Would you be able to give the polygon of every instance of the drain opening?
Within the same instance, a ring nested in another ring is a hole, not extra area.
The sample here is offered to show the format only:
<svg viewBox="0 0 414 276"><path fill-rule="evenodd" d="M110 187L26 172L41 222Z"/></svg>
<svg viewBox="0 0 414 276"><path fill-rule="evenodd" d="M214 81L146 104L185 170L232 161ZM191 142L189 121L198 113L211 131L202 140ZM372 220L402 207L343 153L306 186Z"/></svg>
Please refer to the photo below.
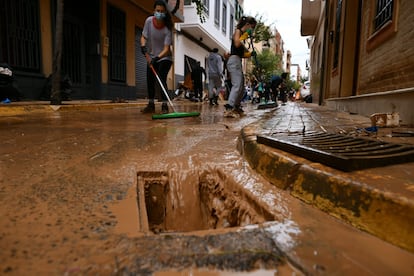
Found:
<svg viewBox="0 0 414 276"><path fill-rule="evenodd" d="M183 180L182 177L172 177L166 172L138 172L137 193L139 212L139 218L142 232L164 233L179 232L186 232L244 226L251 224L257 224L262 222L275 220L274 216L262 208L252 200L250 200L239 191L228 189L232 186L227 183L216 174L210 172L206 172L199 176L191 176Z"/></svg>

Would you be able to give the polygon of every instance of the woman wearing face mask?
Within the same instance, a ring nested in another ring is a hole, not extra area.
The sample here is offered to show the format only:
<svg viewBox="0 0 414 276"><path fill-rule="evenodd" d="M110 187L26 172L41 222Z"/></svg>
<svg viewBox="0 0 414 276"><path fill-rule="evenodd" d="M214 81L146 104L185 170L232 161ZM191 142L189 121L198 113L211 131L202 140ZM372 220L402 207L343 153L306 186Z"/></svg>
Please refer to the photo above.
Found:
<svg viewBox="0 0 414 276"><path fill-rule="evenodd" d="M164 86L167 87L166 82L167 76L172 64L172 54L170 48L172 44L172 30L173 24L170 13L169 13L165 2L161 0L156 0L154 3L154 15L147 18L144 25L140 42L141 42L141 50L143 54L149 53L151 58L151 63L158 74ZM155 94L156 78L151 70L149 66L147 66L147 81L148 97L149 101L147 106L142 111L145 113L155 113L155 106L154 102ZM167 99L163 92L162 94L162 113L168 113L168 108Z"/></svg>
<svg viewBox="0 0 414 276"><path fill-rule="evenodd" d="M226 109L225 114L226 117L231 117L238 118L243 111L240 104L244 94L244 75L242 69L242 58L246 58L256 54L254 51L250 53L246 49L242 41L245 40L255 27L258 22L252 17L242 16L239 21L234 32L232 41L231 45L231 49L229 58L227 62L227 70L230 75L232 87L231 88L228 100L228 102L225 106Z"/></svg>

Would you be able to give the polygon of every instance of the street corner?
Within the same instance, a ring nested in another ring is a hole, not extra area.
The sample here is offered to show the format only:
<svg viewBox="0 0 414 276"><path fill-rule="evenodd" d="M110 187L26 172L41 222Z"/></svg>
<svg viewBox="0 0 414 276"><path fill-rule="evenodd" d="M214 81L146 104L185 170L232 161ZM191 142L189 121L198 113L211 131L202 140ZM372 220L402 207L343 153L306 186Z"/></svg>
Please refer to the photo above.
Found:
<svg viewBox="0 0 414 276"><path fill-rule="evenodd" d="M414 231L414 226L411 221L414 221L414 203L389 192L384 192L365 184L346 177L304 165L299 168L296 174L294 181L291 186L291 195L328 213L382 239L412 252L414 252L414 239L411 233Z"/></svg>

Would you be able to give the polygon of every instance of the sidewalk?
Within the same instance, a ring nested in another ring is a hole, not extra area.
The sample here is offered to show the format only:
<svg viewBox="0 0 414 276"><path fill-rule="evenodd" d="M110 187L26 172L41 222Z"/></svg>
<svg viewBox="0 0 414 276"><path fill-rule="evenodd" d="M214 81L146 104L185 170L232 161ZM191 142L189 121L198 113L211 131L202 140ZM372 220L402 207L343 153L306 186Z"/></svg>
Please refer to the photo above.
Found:
<svg viewBox="0 0 414 276"><path fill-rule="evenodd" d="M289 190L292 195L326 212L382 239L413 252L414 251L414 162L393 165L345 172L301 157L257 142L257 136L264 135L275 137L298 134L303 135L315 132L339 133L354 137L362 137L374 140L395 143L414 145L414 136L401 137L400 133L412 133L413 129L403 127L393 128L380 128L376 134L360 130L372 126L369 118L331 110L314 104L294 103L289 103L284 106L279 106L274 116L263 120L260 125L251 125L243 129L241 136L243 143L239 147L252 167L279 188ZM393 131L398 134L392 136Z"/></svg>
<svg viewBox="0 0 414 276"><path fill-rule="evenodd" d="M370 118L331 110L314 104L296 103L288 103L264 114L259 124L255 123L247 126L241 131L238 148L252 167L274 185L282 189L288 190L294 196L338 218L393 244L408 250L414 252L414 166L414 162L405 163L346 172L301 157L257 142L257 135L269 135L276 138L285 135L319 132L342 134L353 137L360 137L380 141L402 144L414 145L414 137L409 135L414 130L403 126L396 128L380 128L376 134L364 130L371 126ZM58 106L52 106L46 101L16 102L0 105L0 116L12 116L26 114L33 112L48 112L76 110L98 110L108 108L135 108L145 106L146 100L119 102L114 102L109 101L70 101Z"/></svg>
<svg viewBox="0 0 414 276"><path fill-rule="evenodd" d="M78 110L95 110L116 108L127 107L145 106L147 102L146 100L131 100L115 102L110 100L73 100L71 101L63 101L61 105L50 105L50 101L23 101L7 103L0 103L0 116L12 116L26 114L29 112L53 112L59 110L59 111Z"/></svg>

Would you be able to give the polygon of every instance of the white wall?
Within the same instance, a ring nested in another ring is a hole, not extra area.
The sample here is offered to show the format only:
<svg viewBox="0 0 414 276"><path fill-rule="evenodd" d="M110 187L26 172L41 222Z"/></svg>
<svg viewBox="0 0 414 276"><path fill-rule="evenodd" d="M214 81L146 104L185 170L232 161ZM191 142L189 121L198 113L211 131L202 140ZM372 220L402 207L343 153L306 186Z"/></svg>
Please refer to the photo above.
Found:
<svg viewBox="0 0 414 276"><path fill-rule="evenodd" d="M202 23L201 22L196 12L195 4L188 6L184 6L184 23L176 23L176 28L178 32L174 35L174 71L177 84L179 82L184 78L184 54L200 62L202 67L206 68L205 60L209 53L207 50L179 33L181 26L190 26L188 25L198 26L202 33L192 34L195 37L203 36L203 42L208 48L218 47L221 54L230 50L231 43L230 38L233 32L230 28L230 17L231 11L234 11L233 2L232 0L220 0L220 26L215 25L214 20L215 0L210 0L209 9L209 17L205 16L206 22ZM223 17L222 11L223 7L223 2L227 4L226 25L226 33L223 33L222 29ZM236 22L233 22L233 27L236 27ZM232 17L236 17L234 13Z"/></svg>

